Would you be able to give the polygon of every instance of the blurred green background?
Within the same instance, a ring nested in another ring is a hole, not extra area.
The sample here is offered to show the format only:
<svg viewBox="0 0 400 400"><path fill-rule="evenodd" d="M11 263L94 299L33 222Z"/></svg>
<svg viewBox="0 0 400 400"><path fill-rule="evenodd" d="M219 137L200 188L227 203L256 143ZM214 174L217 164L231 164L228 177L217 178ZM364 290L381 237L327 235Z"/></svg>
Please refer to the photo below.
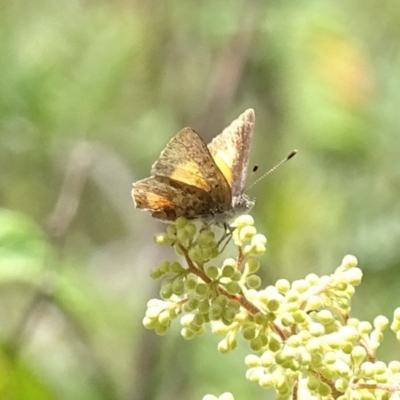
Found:
<svg viewBox="0 0 400 400"><path fill-rule="evenodd" d="M358 257L365 278L354 299L353 316L371 321L376 314L390 315L400 302L400 156L400 7L397 0L329 1L174 0L114 1L5 0L0 3L0 396L1 400L52 399L104 400L113 399L142 400L199 399L205 394L232 391L237 399L274 398L273 392L266 392L245 380L243 360L248 351L246 342L230 355L216 353L218 339L210 335L187 343L180 337L178 320L165 338L144 329L141 323L148 299L158 296L158 285L149 278L149 270L166 258L175 259L172 249L155 247L151 236L166 226L134 208L130 194L132 182L145 177L165 144L181 127L192 126L208 141L247 108L254 107L257 119L251 162L260 166L255 178L297 147L299 155L249 191L258 200L252 212L258 229L268 237L267 253L262 260L263 285L272 284L277 278L298 279L309 273L330 274L348 252ZM384 360L398 357L399 348L389 331L379 355Z"/></svg>

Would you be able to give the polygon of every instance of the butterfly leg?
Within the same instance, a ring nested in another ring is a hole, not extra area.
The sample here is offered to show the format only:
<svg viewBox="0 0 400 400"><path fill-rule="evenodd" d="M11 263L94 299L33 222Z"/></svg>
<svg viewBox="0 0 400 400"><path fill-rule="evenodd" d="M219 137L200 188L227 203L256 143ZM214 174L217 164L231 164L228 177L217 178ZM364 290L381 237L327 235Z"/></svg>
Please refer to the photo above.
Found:
<svg viewBox="0 0 400 400"><path fill-rule="evenodd" d="M218 242L218 245L217 243L218 248L222 245L221 250L220 248L220 253L222 253L232 238L232 235L235 228L226 223L223 224L224 232L222 236ZM223 244L224 240L226 240L225 243L224 242Z"/></svg>

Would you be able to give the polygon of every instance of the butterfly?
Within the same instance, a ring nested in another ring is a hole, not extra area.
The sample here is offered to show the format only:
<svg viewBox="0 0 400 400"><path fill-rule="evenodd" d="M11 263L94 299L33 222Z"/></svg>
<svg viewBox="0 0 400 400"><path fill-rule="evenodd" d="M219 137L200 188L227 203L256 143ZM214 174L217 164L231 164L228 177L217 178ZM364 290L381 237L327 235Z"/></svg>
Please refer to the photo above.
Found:
<svg viewBox="0 0 400 400"><path fill-rule="evenodd" d="M153 217L163 221L170 222L175 221L179 216L188 219L201 219L207 223L212 223L225 226L236 217L250 210L254 204L243 191L246 183L250 148L255 120L255 114L253 109L247 109L207 145L200 136L192 128L185 128L172 138L151 168L151 176L133 184L132 195L134 203L137 208L150 211Z"/></svg>

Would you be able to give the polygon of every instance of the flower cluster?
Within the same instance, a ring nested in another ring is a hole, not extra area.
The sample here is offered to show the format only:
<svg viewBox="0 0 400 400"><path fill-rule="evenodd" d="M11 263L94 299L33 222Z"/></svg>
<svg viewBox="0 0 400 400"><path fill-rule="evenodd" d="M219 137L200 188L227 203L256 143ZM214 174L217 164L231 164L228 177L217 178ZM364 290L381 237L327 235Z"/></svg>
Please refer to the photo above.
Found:
<svg viewBox="0 0 400 400"><path fill-rule="evenodd" d="M201 335L209 324L214 333L224 335L218 346L218 351L225 353L237 347L237 336L241 335L249 344L252 353L246 357L247 379L265 388L274 387L278 399L304 398L327 399L383 399L400 390L400 362L394 361L387 364L376 360L376 352L383 339L383 331L389 326L389 320L383 316L376 317L373 324L350 317L352 297L362 278L362 272L357 266L357 260L352 256L346 256L331 276L319 276L312 274L291 283L285 279L280 279L273 285L260 290L261 282L256 273L260 267L258 257L265 252L266 238L257 233L251 216L242 216L235 221L234 230L217 241L213 230L208 225L197 230L194 224L181 218L167 228L166 233L156 235L155 242L173 246L177 254L184 257L185 264L165 261L152 271L152 278L162 279L160 293L162 300L150 300L144 322L145 327L153 329L159 334L166 334L172 320L180 316L183 338L190 339ZM224 245L231 238L237 249L237 256L217 263L216 259ZM391 327L400 341L400 309L395 312ZM220 398L233 396L228 392Z"/></svg>
<svg viewBox="0 0 400 400"><path fill-rule="evenodd" d="M220 322L225 326L231 326L241 313L245 310L241 306L248 303L249 307L255 310L243 295L246 290L258 288L261 283L260 278L254 274L259 269L260 265L256 257L262 254L265 250L266 240L264 236L257 233L253 225L253 219L248 216L243 216L237 219L235 228L232 233L226 234L217 242L214 231L208 226L203 226L198 232L194 224L182 218L178 219L175 224L168 226L166 233L156 235L155 240L157 244L173 245L176 253L184 257L186 262L185 266L177 262L164 261L150 273L154 279L162 278L160 294L163 300L149 300L148 309L143 322L146 328L153 329L159 334L165 334L170 326L170 322L183 312L181 320L183 337L189 339L200 335L204 332L206 324L210 322ZM228 258L220 266L210 262L219 256L221 247L232 238L238 249L238 255L236 259Z"/></svg>

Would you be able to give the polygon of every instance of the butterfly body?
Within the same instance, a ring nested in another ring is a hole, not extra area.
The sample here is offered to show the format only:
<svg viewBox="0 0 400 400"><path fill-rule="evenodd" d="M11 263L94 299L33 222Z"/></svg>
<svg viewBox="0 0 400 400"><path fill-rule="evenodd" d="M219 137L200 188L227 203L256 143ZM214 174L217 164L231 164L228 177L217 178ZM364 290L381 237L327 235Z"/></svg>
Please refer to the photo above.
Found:
<svg viewBox="0 0 400 400"><path fill-rule="evenodd" d="M151 169L151 176L133 184L132 196L136 207L142 209L150 211L153 217L167 222L174 221L180 216L190 219L201 219L209 223L226 224L237 216L250 210L254 203L243 192L247 174L250 146L255 118L253 109L248 109L207 145L197 133L190 128L184 128L174 137L170 141L162 152L159 159L154 163Z"/></svg>

